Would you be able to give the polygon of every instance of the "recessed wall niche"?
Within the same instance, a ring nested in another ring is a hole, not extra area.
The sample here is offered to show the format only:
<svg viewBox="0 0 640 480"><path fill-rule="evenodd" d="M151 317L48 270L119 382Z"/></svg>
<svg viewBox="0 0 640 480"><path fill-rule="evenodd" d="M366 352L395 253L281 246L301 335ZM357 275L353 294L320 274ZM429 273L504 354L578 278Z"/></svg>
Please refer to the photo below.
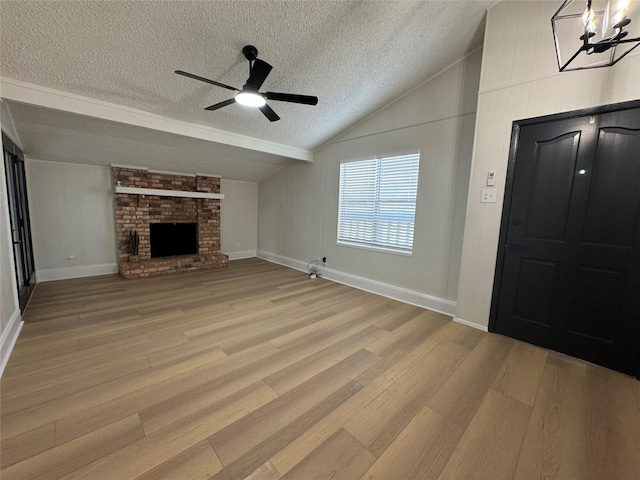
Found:
<svg viewBox="0 0 640 480"><path fill-rule="evenodd" d="M220 176L177 174L125 167L111 166L115 196L115 210L118 251L119 273L125 278L139 278L181 271L189 271L214 268L225 268L228 264L228 256L220 252ZM151 258L150 227L151 223L197 223L197 254ZM129 233L135 230L139 237L138 256L131 255L129 244Z"/></svg>

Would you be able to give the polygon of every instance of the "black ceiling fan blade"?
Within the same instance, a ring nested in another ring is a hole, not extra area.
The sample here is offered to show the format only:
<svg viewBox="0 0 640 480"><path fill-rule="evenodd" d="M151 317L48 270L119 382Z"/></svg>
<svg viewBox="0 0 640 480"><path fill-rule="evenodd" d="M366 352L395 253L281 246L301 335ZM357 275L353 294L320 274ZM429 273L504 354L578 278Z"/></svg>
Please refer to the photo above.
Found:
<svg viewBox="0 0 640 480"><path fill-rule="evenodd" d="M259 59L255 59L251 69L250 76L246 83L254 86L257 90L261 87L264 82L272 69L272 66L266 62Z"/></svg>
<svg viewBox="0 0 640 480"><path fill-rule="evenodd" d="M175 73L180 75L204 82L234 91L240 91L237 88L212 80L196 75L186 72L180 70L176 70Z"/></svg>
<svg viewBox="0 0 640 480"><path fill-rule="evenodd" d="M280 118L275 112L274 110L269 107L270 106L266 104L258 108L262 111L262 112L271 122L278 121Z"/></svg>
<svg viewBox="0 0 640 480"><path fill-rule="evenodd" d="M227 100L210 106L205 108L205 110L211 111L216 110L221 108L232 104L236 102L235 99L236 98L232 98Z"/></svg>
<svg viewBox="0 0 640 480"><path fill-rule="evenodd" d="M311 105L317 105L319 99L315 96L300 95L283 93L271 92L267 92L264 94L267 99L272 100Z"/></svg>

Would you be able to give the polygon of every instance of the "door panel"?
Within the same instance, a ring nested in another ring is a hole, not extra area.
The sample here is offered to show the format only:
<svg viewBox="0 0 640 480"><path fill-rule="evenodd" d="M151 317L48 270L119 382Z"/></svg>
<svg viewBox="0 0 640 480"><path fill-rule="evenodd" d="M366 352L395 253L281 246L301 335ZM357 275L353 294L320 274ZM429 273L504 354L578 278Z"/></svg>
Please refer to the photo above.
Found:
<svg viewBox="0 0 640 480"><path fill-rule="evenodd" d="M572 304L567 323L567 331L572 334L589 337L595 341L607 342L612 343L617 335L611 327L616 325L608 321L609 317L620 318L620 308L624 299L624 293L628 274L624 271L616 271L588 266L581 266L577 269L575 289L573 293Z"/></svg>
<svg viewBox="0 0 640 480"><path fill-rule="evenodd" d="M600 132L592 183L583 237L583 242L606 245L632 246L638 226L638 220L640 209L640 198L638 191L640 184L640 153L637 149L640 144L640 130L613 128L603 128ZM610 212L617 212L613 216Z"/></svg>
<svg viewBox="0 0 640 480"><path fill-rule="evenodd" d="M551 327L549 321L554 301L554 294L557 283L557 278L560 265L558 263L527 258L522 258L519 275L521 279L519 283L516 295L514 309L514 316L523 321L537 324L546 327Z"/></svg>
<svg viewBox="0 0 640 480"><path fill-rule="evenodd" d="M532 172L533 182L527 214L525 237L530 238L557 240L563 240L565 236L566 224L573 181L573 177L580 139L580 132L572 132L555 139L537 142L535 146L533 171Z"/></svg>
<svg viewBox="0 0 640 480"><path fill-rule="evenodd" d="M586 116L523 126L519 132L514 173L510 172L511 196L505 202L503 226L506 242L501 247L502 266L494 324L498 332L628 373L637 373L640 339L640 185L640 107L593 116Z"/></svg>

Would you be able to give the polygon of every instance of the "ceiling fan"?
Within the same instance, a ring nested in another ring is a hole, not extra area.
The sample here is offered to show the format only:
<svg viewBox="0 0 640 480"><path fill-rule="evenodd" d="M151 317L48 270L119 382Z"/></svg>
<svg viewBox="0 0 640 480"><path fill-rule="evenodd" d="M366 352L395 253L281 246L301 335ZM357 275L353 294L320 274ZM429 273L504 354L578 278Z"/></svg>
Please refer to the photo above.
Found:
<svg viewBox="0 0 640 480"><path fill-rule="evenodd" d="M257 58L258 52L256 47L247 44L242 51L244 56L249 62L249 77L241 90L231 86L177 69L174 73L234 91L238 92L235 97L213 105L206 107L205 110L213 111L237 102L242 105L259 108L266 117L272 122L279 120L280 118L270 106L266 103L266 100L272 100L311 105L315 105L319 102L317 96L312 96L272 92L260 92L258 91L266 79L273 67L266 62Z"/></svg>

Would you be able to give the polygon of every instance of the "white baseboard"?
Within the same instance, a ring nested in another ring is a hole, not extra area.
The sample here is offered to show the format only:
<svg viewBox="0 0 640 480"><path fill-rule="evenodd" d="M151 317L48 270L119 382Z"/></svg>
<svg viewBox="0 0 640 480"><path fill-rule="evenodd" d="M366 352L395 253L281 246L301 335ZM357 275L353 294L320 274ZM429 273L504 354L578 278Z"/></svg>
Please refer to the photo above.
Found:
<svg viewBox="0 0 640 480"><path fill-rule="evenodd" d="M37 270L36 275L37 282L43 282L67 279L104 275L118 273L118 265L114 263L112 264L105 264L58 268L53 269Z"/></svg>
<svg viewBox="0 0 640 480"><path fill-rule="evenodd" d="M454 317L454 321L479 330L486 332L488 332L488 327L477 323L462 319L458 317Z"/></svg>
<svg viewBox="0 0 640 480"><path fill-rule="evenodd" d="M257 256L257 252L254 248L254 250L250 250L230 252L222 252L228 255L230 261L233 260L237 260L256 257Z"/></svg>
<svg viewBox="0 0 640 480"><path fill-rule="evenodd" d="M14 311L14 312L5 328L0 335L0 377L1 377L8 362L11 353L24 323L21 319L21 313L19 308Z"/></svg>
<svg viewBox="0 0 640 480"><path fill-rule="evenodd" d="M457 303L453 301L410 290L381 282L327 268L324 268L321 273L322 277L333 281L410 304L452 316L456 315L455 314ZM258 257L268 261L293 268L304 272L308 272L306 262L260 250L256 253Z"/></svg>
<svg viewBox="0 0 640 480"><path fill-rule="evenodd" d="M271 262L299 270L304 272L308 272L307 267L307 263L302 261L279 255L264 251L258 250L257 255L258 257Z"/></svg>

